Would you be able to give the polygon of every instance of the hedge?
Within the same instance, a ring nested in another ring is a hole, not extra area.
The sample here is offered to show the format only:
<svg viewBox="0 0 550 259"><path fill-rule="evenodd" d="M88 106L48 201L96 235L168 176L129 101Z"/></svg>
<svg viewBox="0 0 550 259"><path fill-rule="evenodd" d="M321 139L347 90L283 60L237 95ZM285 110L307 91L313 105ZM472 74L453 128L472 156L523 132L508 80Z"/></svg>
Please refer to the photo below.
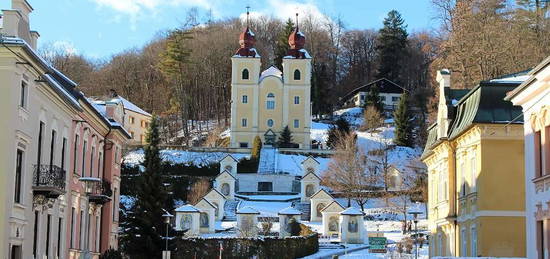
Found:
<svg viewBox="0 0 550 259"><path fill-rule="evenodd" d="M307 256L315 253L319 250L318 235L319 234L315 233L307 236L298 236L283 238L274 237L252 238L236 238L232 237L222 238L182 238L174 240L176 248L171 257L175 259L194 258L218 258L220 251L220 241L223 246L222 258L227 259L247 259L255 256L259 259L268 259L272 258L285 259L292 259Z"/></svg>

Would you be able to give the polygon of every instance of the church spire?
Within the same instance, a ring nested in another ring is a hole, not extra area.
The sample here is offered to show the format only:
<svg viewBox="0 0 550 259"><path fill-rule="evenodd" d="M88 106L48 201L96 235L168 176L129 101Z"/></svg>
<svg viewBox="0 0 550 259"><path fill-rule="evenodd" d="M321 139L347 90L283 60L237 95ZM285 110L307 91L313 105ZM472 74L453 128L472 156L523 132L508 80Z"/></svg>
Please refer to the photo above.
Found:
<svg viewBox="0 0 550 259"><path fill-rule="evenodd" d="M249 19L250 11L249 13L250 6L246 6L246 11L247 9L246 16L247 14L246 21L246 26L245 30L241 33L239 37L239 41L240 47L235 54L235 56L242 57L255 57L259 56L256 51L254 47L255 42L256 42L254 33L250 30L249 25Z"/></svg>
<svg viewBox="0 0 550 259"><path fill-rule="evenodd" d="M289 36L288 41L290 48L288 51L287 56L291 56L295 58L308 58L306 54L308 53L303 50L305 44L305 40L306 40L305 36L299 29L298 23L299 23L298 15L300 14L296 13L296 26L292 33Z"/></svg>

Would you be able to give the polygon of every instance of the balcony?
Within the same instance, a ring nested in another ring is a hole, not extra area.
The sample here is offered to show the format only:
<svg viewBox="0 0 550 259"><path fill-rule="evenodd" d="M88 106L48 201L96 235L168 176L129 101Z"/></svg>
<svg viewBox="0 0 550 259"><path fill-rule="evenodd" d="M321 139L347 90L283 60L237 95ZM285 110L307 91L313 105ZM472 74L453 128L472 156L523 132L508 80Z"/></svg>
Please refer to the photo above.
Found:
<svg viewBox="0 0 550 259"><path fill-rule="evenodd" d="M65 193L65 184L66 172L61 168L57 166L53 165L35 165L33 175L33 195L36 196L42 195L46 198L51 199L55 199L59 196Z"/></svg>
<svg viewBox="0 0 550 259"><path fill-rule="evenodd" d="M102 180L98 178L86 177L81 177L80 181L84 182L86 186L85 185L86 192L89 198L89 202L99 205L102 205L106 203L111 200L112 191L111 187L111 183L105 180Z"/></svg>

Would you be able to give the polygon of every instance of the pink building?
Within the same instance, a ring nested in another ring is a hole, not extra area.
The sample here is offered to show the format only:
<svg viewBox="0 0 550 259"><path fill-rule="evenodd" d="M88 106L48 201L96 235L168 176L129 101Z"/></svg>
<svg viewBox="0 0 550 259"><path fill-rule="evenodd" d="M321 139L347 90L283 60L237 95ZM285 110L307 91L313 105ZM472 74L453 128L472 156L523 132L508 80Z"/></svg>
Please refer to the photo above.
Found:
<svg viewBox="0 0 550 259"><path fill-rule="evenodd" d="M119 197L121 152L124 143L131 137L123 127L124 108L121 102L109 102L105 105L98 105L86 99L82 99L83 111L80 115L81 119L73 122L73 134L70 171L68 203L67 237L68 258L79 258L83 254L90 253L94 259L109 248L118 249L118 211Z"/></svg>

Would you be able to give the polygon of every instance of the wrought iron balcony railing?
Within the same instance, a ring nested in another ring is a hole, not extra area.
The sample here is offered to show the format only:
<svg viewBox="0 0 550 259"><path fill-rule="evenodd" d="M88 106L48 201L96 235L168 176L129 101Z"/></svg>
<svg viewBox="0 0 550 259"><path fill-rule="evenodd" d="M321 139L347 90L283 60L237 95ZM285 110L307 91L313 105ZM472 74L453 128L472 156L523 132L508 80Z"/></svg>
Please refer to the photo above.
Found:
<svg viewBox="0 0 550 259"><path fill-rule="evenodd" d="M54 165L35 165L33 175L33 195L43 195L49 198L56 198L60 195L65 194L66 176L66 171L59 167Z"/></svg>
<svg viewBox="0 0 550 259"><path fill-rule="evenodd" d="M91 189L91 193L89 194L90 202L97 204L104 204L109 201L111 200L112 193L111 184L110 182L104 179L103 180L96 183L95 183Z"/></svg>

